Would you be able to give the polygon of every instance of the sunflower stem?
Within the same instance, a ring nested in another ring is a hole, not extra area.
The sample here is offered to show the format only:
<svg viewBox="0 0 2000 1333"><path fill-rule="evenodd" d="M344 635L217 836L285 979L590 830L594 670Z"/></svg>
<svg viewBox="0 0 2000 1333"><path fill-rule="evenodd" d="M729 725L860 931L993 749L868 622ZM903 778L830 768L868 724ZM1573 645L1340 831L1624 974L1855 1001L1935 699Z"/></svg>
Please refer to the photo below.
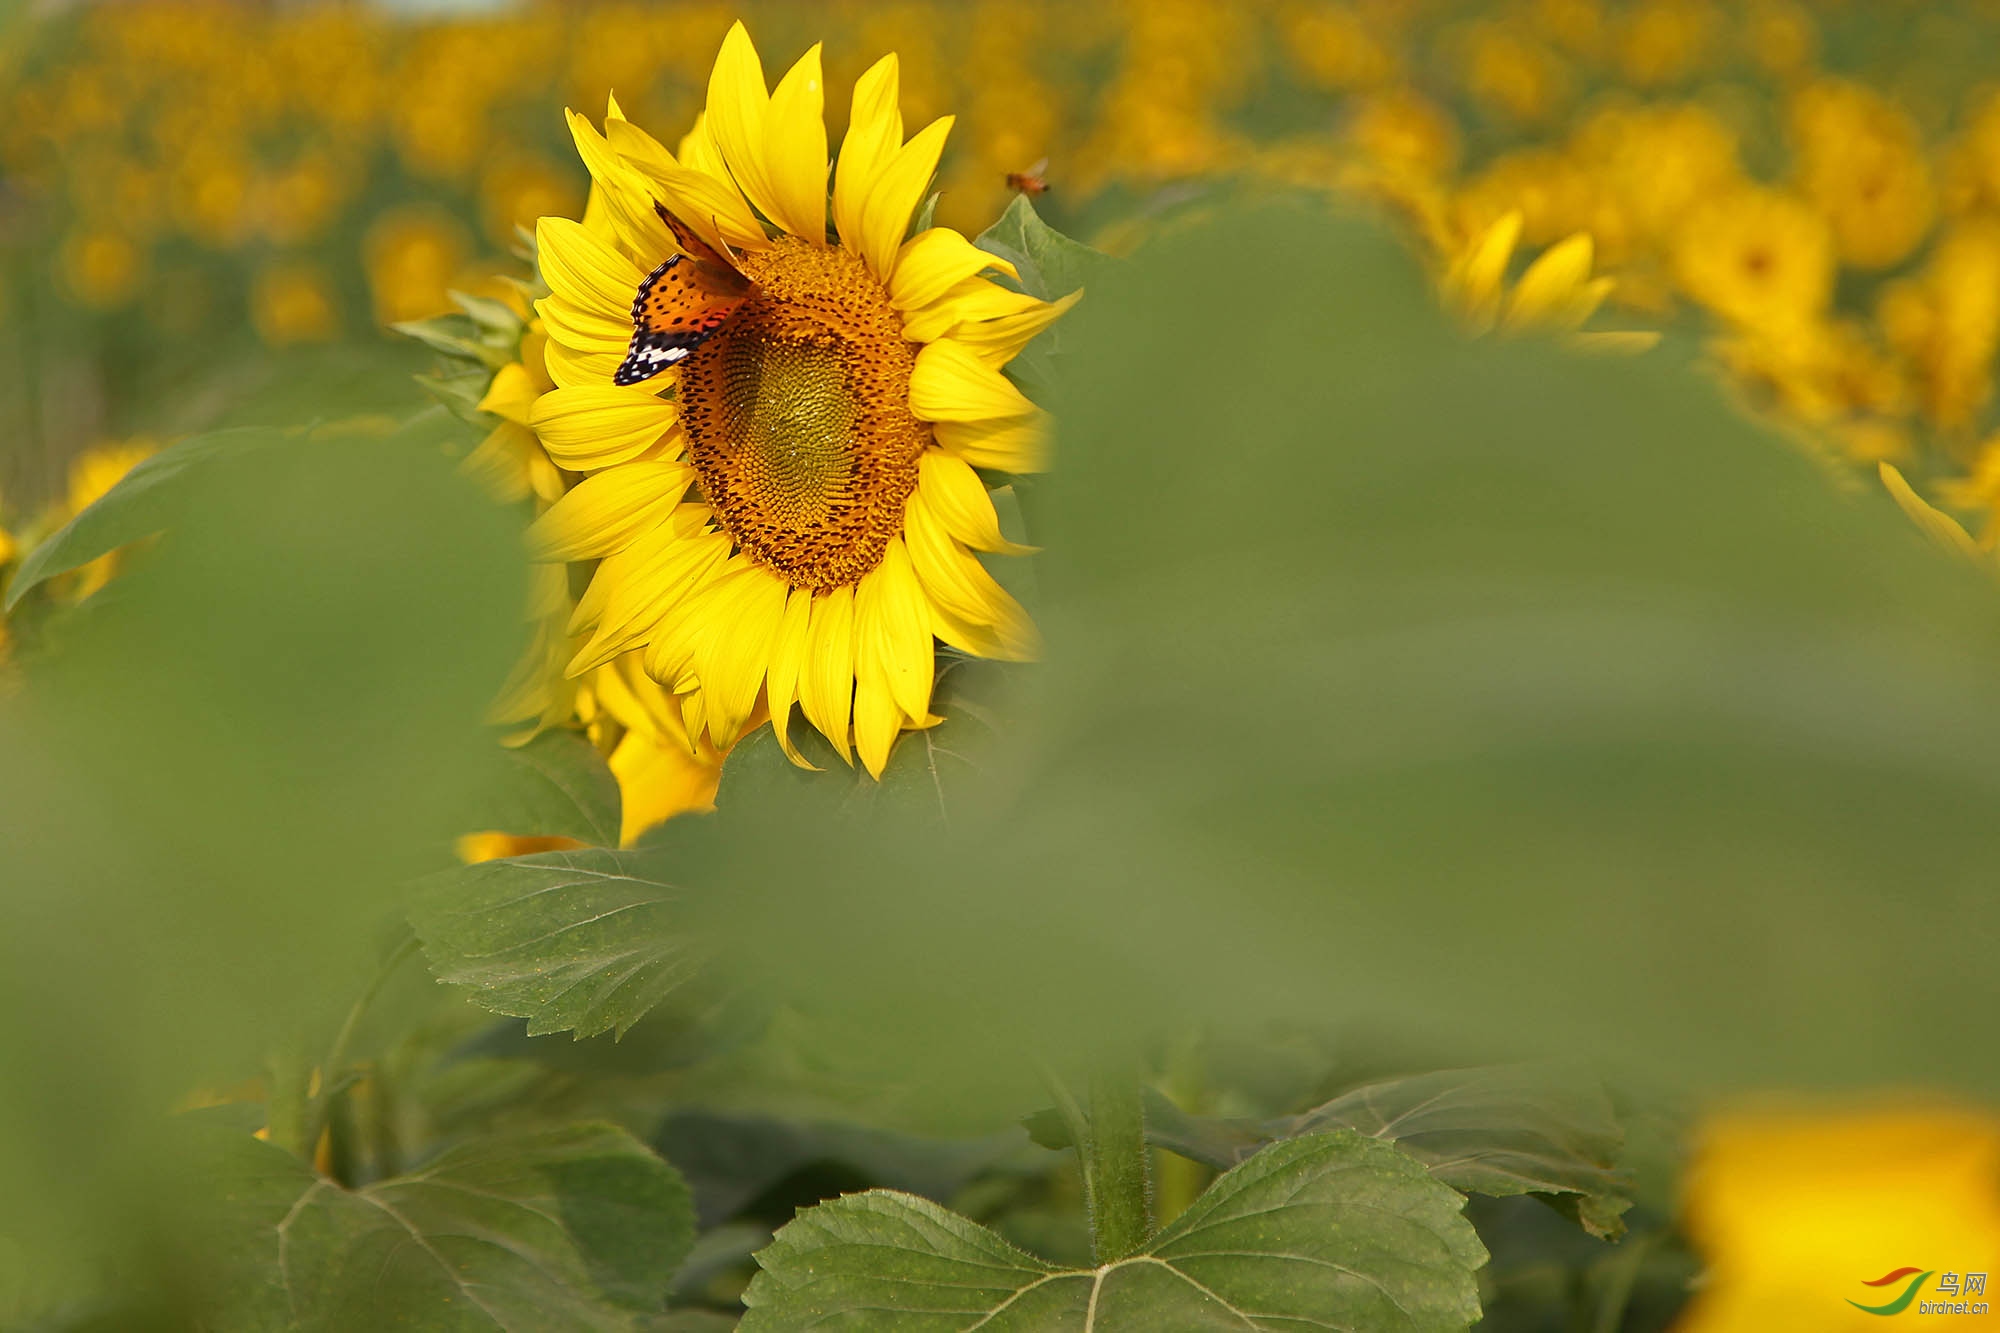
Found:
<svg viewBox="0 0 2000 1333"><path fill-rule="evenodd" d="M1151 1186L1140 1083L1135 1072L1121 1064L1102 1067L1090 1079L1088 1119L1084 1134L1078 1139L1096 1261L1101 1264L1116 1262L1137 1252L1150 1236Z"/></svg>

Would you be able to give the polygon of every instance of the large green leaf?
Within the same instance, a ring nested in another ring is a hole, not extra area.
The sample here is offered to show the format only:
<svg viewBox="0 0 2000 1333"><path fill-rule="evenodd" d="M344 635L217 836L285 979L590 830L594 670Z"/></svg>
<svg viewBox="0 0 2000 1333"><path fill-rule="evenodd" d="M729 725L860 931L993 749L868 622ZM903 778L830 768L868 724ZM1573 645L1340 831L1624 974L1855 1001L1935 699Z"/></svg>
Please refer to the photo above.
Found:
<svg viewBox="0 0 2000 1333"><path fill-rule="evenodd" d="M1026 195L1017 195L1002 216L974 240L978 247L1013 262L1021 276L1021 287L1030 295L1045 300L1056 299L1083 286L1094 269L1108 257L1046 225Z"/></svg>
<svg viewBox="0 0 2000 1333"><path fill-rule="evenodd" d="M601 754L586 738L572 731L548 731L519 747L496 747L493 776L468 816L467 827L524 836L564 836L601 847L617 847L621 828L621 797L617 782Z"/></svg>
<svg viewBox="0 0 2000 1333"><path fill-rule="evenodd" d="M1434 1177L1462 1192L1501 1196L1533 1193L1572 1213L1594 1234L1615 1239L1624 1230L1620 1217L1631 1201L1622 1194L1628 1183L1615 1165L1624 1137L1598 1081L1569 1069L1544 1065L1514 1065L1439 1071L1360 1086L1304 1113L1261 1122L1187 1116L1161 1097L1148 1102L1148 1138L1154 1144L1225 1170L1277 1140L1341 1127L1395 1143L1430 1168Z"/></svg>
<svg viewBox="0 0 2000 1333"><path fill-rule="evenodd" d="M572 1030L581 1038L611 1030L623 1032L696 972L698 953L675 925L676 891L659 877L659 855L642 852L593 848L484 862L435 875L412 910L412 919L438 979L471 988L473 999L495 1012L528 1019L529 1035Z"/></svg>
<svg viewBox="0 0 2000 1333"><path fill-rule="evenodd" d="M224 1265L216 1298L223 1328L328 1333L389 1328L457 1333L538 1329L623 1330L638 1326L635 1316L660 1310L673 1272L693 1244L694 1226L690 1194L676 1171L619 1128L588 1124L485 1139L448 1151L421 1170L350 1191L320 1176L295 1156L246 1136L230 1134L203 1157L223 1205L202 1240L206 1260Z"/></svg>
<svg viewBox="0 0 2000 1333"><path fill-rule="evenodd" d="M30 552L23 560L8 589L5 606L9 611L39 584L130 543L153 535L172 525L185 506L189 482L214 463L284 443L294 432L242 427L188 438L138 463L107 492Z"/></svg>
<svg viewBox="0 0 2000 1333"><path fill-rule="evenodd" d="M1400 1150L1347 1131L1333 1131L1280 1143L1223 1176L1139 1254L1091 1270L1061 1270L1011 1246L987 1229L912 1196L872 1190L805 1210L757 1257L762 1270L746 1293L745 1333L813 1328L933 1333L1155 1333L1159 1330L1367 1329L1374 1333L1423 1333L1467 1328L1480 1314L1474 1274L1487 1255L1461 1210L1463 1200Z"/></svg>

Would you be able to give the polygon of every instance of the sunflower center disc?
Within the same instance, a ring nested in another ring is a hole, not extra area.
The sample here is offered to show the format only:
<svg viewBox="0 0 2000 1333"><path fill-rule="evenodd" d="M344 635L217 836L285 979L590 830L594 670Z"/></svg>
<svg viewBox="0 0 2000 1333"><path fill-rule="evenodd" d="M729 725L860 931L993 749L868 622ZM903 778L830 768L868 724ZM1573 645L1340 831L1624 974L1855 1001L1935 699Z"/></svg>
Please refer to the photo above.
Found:
<svg viewBox="0 0 2000 1333"><path fill-rule="evenodd" d="M691 460L702 494L736 544L796 587L822 591L854 583L879 564L890 540L899 532L929 433L909 410L909 384L915 356L885 290L860 259L843 250L790 240L743 257L743 269L759 290L681 366L678 389Z"/></svg>

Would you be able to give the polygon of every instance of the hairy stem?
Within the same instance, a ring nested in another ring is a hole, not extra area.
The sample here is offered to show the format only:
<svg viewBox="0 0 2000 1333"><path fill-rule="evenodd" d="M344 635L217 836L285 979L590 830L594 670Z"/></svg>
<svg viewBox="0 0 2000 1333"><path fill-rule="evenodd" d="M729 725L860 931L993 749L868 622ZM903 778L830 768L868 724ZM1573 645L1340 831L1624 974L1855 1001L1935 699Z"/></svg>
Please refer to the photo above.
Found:
<svg viewBox="0 0 2000 1333"><path fill-rule="evenodd" d="M1101 1070L1091 1078L1087 1133L1079 1140L1092 1228L1094 1256L1099 1264L1110 1263L1136 1253L1150 1236L1151 1187L1140 1084L1136 1073L1119 1065Z"/></svg>

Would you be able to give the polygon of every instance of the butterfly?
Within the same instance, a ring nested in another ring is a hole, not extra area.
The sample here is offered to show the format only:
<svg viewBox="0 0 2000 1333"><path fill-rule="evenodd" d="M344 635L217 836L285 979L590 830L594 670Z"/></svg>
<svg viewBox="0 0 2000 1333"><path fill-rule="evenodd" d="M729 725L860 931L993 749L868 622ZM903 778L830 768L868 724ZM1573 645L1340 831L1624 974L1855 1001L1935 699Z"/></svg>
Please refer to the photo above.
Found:
<svg viewBox="0 0 2000 1333"><path fill-rule="evenodd" d="M1049 159L1045 156L1023 171L1010 172L1005 175L1006 185L1022 194L1034 197L1047 193L1051 188L1044 176Z"/></svg>
<svg viewBox="0 0 2000 1333"><path fill-rule="evenodd" d="M637 385L686 358L724 324L752 293L756 285L668 210L656 202L655 209L672 232L682 252L663 261L639 285L632 309L634 331L626 358L613 375L615 385Z"/></svg>

